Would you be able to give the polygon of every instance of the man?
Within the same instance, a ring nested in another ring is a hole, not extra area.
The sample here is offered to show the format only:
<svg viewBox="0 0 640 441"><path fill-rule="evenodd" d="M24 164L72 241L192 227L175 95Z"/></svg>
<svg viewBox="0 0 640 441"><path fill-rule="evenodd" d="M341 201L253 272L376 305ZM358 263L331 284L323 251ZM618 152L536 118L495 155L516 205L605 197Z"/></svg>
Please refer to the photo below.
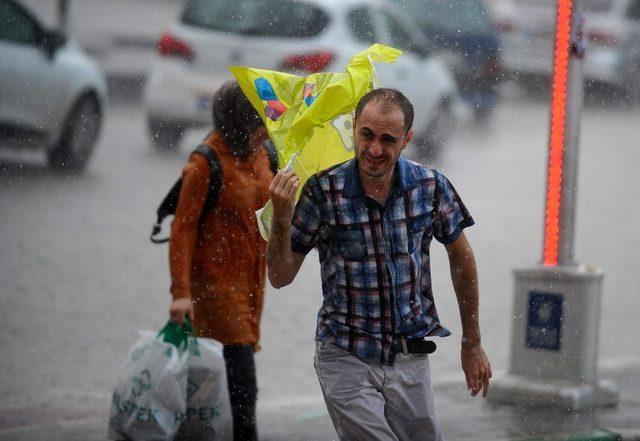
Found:
<svg viewBox="0 0 640 441"><path fill-rule="evenodd" d="M183 183L170 235L169 252L173 299L169 312L172 321L181 323L187 313L193 320L196 333L199 337L213 338L224 344L224 354L234 426L234 440L239 441L257 440L256 411L257 390L254 357L254 351L259 350L260 318L262 313L265 277L265 244L259 233L254 212L267 202L269 185L273 178L267 151L260 145L267 140L267 131L260 117L236 82L227 82L217 92L213 99L213 117L214 129L204 142L218 157L222 174L220 191L215 206L203 216L203 210L210 186L210 172L207 158L198 154L192 154L183 172Z"/></svg>
<svg viewBox="0 0 640 441"><path fill-rule="evenodd" d="M477 274L473 252L462 230L474 222L449 181L441 174L400 156L412 137L413 106L399 91L378 88L364 96L356 108L354 123L355 158L314 176L307 182L295 207L294 202L299 181L292 171L279 171L269 189L274 209L271 238L267 246L267 272L273 287L283 287L294 279L306 254L315 246L319 250L324 298L317 322L315 366L328 410L340 440L441 440L441 430L435 414L427 354L433 347L424 337L446 336L451 333L439 323L430 282L429 246L433 237L445 245L450 263L451 275L459 306L462 325L461 360L468 388L474 397L481 391L486 398L491 368L480 341Z"/></svg>

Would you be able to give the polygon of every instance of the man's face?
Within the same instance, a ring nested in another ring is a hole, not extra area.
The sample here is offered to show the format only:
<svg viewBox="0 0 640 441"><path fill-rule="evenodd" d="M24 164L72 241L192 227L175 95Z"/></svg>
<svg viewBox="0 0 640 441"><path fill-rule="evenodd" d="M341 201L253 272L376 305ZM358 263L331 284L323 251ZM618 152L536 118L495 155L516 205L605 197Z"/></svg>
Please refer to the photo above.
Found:
<svg viewBox="0 0 640 441"><path fill-rule="evenodd" d="M360 173L372 178L376 179L392 174L396 163L401 153L413 135L412 130L405 134L404 115L399 106L389 105L381 110L379 104L375 98L367 104L355 122L354 129L355 151Z"/></svg>

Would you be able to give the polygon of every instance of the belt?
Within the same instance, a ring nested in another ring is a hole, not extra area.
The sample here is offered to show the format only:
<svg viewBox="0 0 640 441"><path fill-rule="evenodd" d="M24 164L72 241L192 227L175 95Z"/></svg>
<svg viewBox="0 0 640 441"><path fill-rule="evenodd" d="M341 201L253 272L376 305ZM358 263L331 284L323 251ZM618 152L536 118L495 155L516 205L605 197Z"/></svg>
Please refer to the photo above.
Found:
<svg viewBox="0 0 640 441"><path fill-rule="evenodd" d="M436 348L437 348L436 343L430 340L418 339L407 339L400 335L400 340L402 349L402 353L407 354L429 354L435 352Z"/></svg>

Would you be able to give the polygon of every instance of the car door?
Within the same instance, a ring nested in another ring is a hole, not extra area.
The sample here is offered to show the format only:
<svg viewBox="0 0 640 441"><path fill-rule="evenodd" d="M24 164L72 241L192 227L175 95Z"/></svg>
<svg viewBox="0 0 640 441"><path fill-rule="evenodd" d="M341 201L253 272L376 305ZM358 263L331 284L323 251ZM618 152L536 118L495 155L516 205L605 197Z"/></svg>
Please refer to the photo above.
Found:
<svg viewBox="0 0 640 441"><path fill-rule="evenodd" d="M0 0L0 121L13 127L41 132L48 128L42 126L46 121L60 90L56 85L53 62L40 46L42 39L42 28L31 16L13 2L6 0Z"/></svg>

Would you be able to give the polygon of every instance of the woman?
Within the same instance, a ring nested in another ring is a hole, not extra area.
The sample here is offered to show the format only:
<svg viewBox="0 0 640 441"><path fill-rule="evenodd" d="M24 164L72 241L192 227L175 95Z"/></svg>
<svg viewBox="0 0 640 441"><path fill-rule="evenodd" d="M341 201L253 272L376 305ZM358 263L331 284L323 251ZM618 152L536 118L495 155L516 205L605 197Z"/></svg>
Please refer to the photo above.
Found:
<svg viewBox="0 0 640 441"><path fill-rule="evenodd" d="M267 202L269 185L274 176L270 168L269 157L262 145L267 139L267 131L261 119L236 82L228 82L219 89L213 99L213 130L203 142L216 153L221 165L222 183L216 205L202 217L202 210L209 190L210 178L209 163L203 155L192 155L183 171L183 183L170 235L169 256L172 281L171 290L173 298L170 308L170 318L180 324L187 313L192 319L197 336L215 339L223 343L234 426L234 440L257 440L255 413L257 390L253 352L259 349L259 327L263 304L265 276L265 243L259 234L255 212Z"/></svg>

